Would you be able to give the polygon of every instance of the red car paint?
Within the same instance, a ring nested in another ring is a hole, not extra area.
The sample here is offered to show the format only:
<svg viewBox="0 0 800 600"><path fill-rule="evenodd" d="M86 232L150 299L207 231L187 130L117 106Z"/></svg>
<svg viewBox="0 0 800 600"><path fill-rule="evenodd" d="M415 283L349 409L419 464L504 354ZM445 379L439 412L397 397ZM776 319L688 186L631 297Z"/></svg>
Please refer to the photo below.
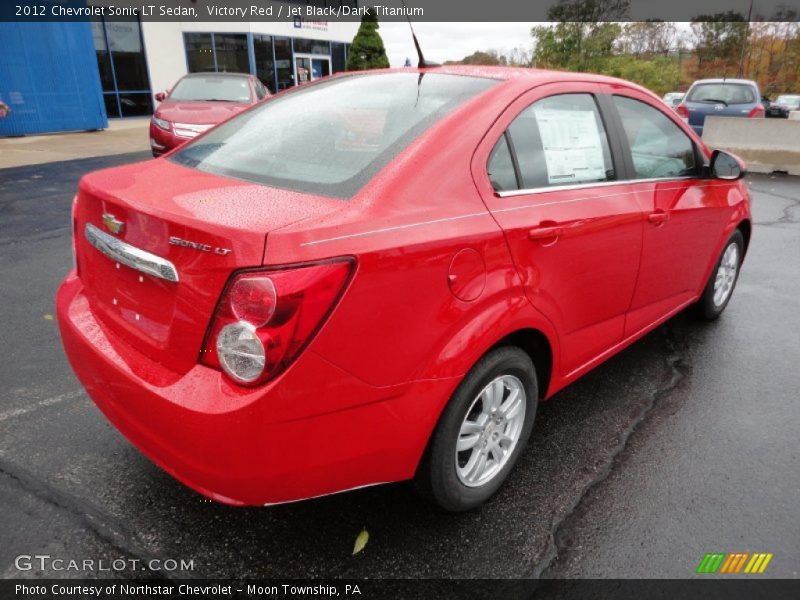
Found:
<svg viewBox="0 0 800 600"><path fill-rule="evenodd" d="M160 156L185 143L209 127L220 123L259 102L257 90L261 84L254 75L202 73L186 77L240 77L247 81L250 93L250 100L246 102L234 102L199 100L172 100L169 94L164 94L153 115L156 119L161 119L169 123L167 131L151 119L150 128L150 137L151 149L154 156ZM181 127L181 125L200 126L196 128L190 127ZM162 97L159 93L157 100Z"/></svg>
<svg viewBox="0 0 800 600"><path fill-rule="evenodd" d="M74 370L99 408L138 448L171 474L203 494L229 504L256 505L290 501L413 476L442 410L465 374L492 347L511 336L536 350L542 399L547 398L697 300L730 232L741 226L749 236L749 195L744 182L696 177L578 186L499 197L485 171L490 151L511 121L532 102L551 95L572 92L625 95L651 105L680 127L707 159L711 154L689 127L654 95L633 84L602 76L533 70L444 67L434 72L494 77L502 82L456 108L413 141L348 201L284 190L193 170L163 159L96 172L82 179L74 211L74 231L81 233L88 222L99 227L106 212L127 224L119 239L174 262L182 277L178 284L141 274L107 259L76 234L77 269L69 274L58 292L57 310L64 346ZM340 258L353 260L353 270L336 303L296 358L277 376L255 386L238 384L201 358L205 340L227 282L242 269L288 267ZM196 251L168 243L171 236L233 251L225 255Z"/></svg>

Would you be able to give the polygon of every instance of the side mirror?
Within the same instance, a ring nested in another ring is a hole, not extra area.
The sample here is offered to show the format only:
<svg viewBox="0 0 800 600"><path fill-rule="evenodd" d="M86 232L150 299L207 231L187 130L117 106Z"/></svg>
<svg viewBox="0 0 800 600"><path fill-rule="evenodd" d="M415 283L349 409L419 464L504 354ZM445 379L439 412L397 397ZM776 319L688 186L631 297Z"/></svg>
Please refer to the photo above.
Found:
<svg viewBox="0 0 800 600"><path fill-rule="evenodd" d="M159 92L155 94L155 100L159 102L162 102L166 97L166 92Z"/></svg>
<svg viewBox="0 0 800 600"><path fill-rule="evenodd" d="M720 150L714 150L711 157L710 166L710 173L712 178L726 180L737 180L742 178L746 175L747 171L745 163L738 157L730 153Z"/></svg>

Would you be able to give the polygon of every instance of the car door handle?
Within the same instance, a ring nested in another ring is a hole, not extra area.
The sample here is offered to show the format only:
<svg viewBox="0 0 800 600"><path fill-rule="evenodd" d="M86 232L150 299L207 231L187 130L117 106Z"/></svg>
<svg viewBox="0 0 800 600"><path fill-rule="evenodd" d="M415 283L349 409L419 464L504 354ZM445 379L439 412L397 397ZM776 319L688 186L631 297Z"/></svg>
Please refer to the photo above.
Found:
<svg viewBox="0 0 800 600"><path fill-rule="evenodd" d="M658 210L653 212L648 215L648 221L654 224L662 224L669 220L669 213L663 210Z"/></svg>
<svg viewBox="0 0 800 600"><path fill-rule="evenodd" d="M555 225L551 226L544 226L533 228L528 233L529 240L539 240L557 237L563 233L564 229L562 226Z"/></svg>

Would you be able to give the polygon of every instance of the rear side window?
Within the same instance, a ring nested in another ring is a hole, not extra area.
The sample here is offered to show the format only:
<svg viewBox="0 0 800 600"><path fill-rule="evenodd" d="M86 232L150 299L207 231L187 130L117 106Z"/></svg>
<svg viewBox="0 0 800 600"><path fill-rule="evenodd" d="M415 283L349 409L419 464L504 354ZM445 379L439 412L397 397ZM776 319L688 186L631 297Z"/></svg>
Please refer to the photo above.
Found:
<svg viewBox="0 0 800 600"><path fill-rule="evenodd" d="M621 118L624 131L630 147L636 179L669 178L695 175L697 171L696 157L694 145L688 136L670 119L660 111L640 101L621 96L614 96L613 101Z"/></svg>
<svg viewBox="0 0 800 600"><path fill-rule="evenodd" d="M785 95L781 95L776 98L774 103L776 104L795 108L800 107L800 96Z"/></svg>
<svg viewBox="0 0 800 600"><path fill-rule="evenodd" d="M756 93L754 87L746 84L726 83L706 83L693 86L686 99L687 102L696 102L734 104L751 104L757 102Z"/></svg>
<svg viewBox="0 0 800 600"><path fill-rule="evenodd" d="M516 177L516 173L512 157L505 134L504 134L497 143L490 156L488 163L488 172L491 183L495 191L505 191L518 189L518 183Z"/></svg>
<svg viewBox="0 0 800 600"><path fill-rule="evenodd" d="M302 87L278 96L226 122L185 147L169 159L174 162L203 171L292 190L342 198L351 197L420 134L459 105L497 84L497 80L448 74L403 72L346 76Z"/></svg>
<svg viewBox="0 0 800 600"><path fill-rule="evenodd" d="M521 112L508 128L508 133L519 168L522 190L552 186L608 181L615 178L608 141L604 126L593 97L589 94L563 94L539 100Z"/></svg>

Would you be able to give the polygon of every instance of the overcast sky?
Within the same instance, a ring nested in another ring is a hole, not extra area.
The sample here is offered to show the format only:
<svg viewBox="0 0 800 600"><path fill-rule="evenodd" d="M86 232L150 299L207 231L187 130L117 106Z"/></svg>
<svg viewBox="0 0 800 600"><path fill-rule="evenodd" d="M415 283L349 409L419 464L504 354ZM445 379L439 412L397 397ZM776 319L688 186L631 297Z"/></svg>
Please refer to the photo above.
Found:
<svg viewBox="0 0 800 600"><path fill-rule="evenodd" d="M447 60L459 60L477 50L495 49L504 53L516 46L533 47L529 29L537 23L460 23L418 22L413 25L426 59L435 62L441 63ZM404 22L381 22L379 32L384 42L391 67L402 67L407 56L415 67L418 61L408 23Z"/></svg>

